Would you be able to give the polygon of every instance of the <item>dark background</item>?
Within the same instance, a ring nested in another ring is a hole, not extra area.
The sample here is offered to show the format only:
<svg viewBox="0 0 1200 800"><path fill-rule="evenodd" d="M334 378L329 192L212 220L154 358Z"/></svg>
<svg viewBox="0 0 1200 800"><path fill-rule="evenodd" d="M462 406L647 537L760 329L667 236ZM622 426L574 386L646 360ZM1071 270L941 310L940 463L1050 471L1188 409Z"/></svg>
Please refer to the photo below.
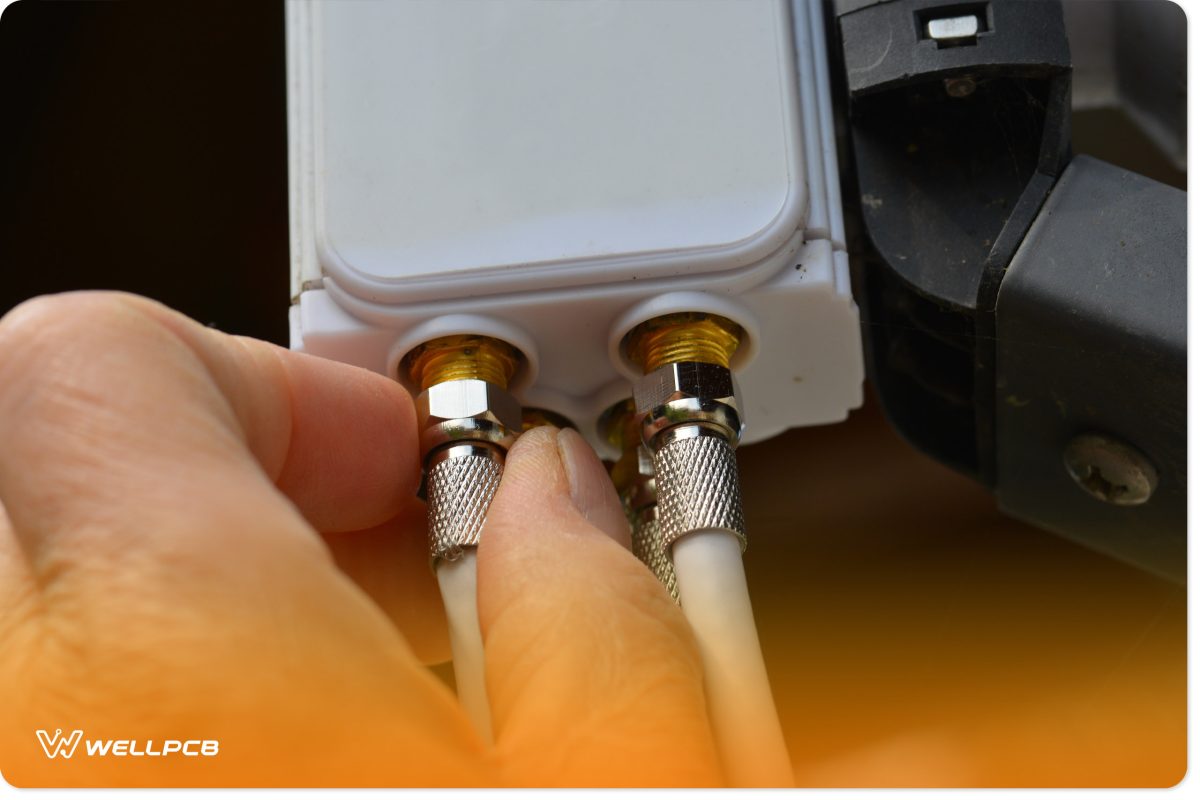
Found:
<svg viewBox="0 0 1200 800"><path fill-rule="evenodd" d="M37 294L89 288L123 289L153 297L199 320L229 331L287 344L288 271L285 59L282 2L22 2L5 9L0 31L0 313Z"/></svg>

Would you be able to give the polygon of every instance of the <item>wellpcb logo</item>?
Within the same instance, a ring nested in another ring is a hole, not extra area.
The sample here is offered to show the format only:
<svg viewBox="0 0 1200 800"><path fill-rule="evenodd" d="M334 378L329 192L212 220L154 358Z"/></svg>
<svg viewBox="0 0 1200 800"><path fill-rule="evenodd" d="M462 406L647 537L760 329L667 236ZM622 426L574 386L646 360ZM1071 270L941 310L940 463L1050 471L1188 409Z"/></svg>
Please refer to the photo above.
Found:
<svg viewBox="0 0 1200 800"><path fill-rule="evenodd" d="M39 728L36 735L47 757L51 759L59 757L66 759L72 758L81 740L85 743L84 754L89 757L115 756L120 757L163 757L179 754L189 757L213 757L219 754L219 740L187 740L167 739L160 742L152 740L112 739L84 739L82 729L76 729L69 735L64 735L62 729L56 729L53 735Z"/></svg>
<svg viewBox="0 0 1200 800"><path fill-rule="evenodd" d="M83 735L83 730L75 729L70 736L63 736L62 729L57 729L52 737L44 730L39 729L36 734L48 758L52 759L61 756L68 759L73 755L76 748Z"/></svg>

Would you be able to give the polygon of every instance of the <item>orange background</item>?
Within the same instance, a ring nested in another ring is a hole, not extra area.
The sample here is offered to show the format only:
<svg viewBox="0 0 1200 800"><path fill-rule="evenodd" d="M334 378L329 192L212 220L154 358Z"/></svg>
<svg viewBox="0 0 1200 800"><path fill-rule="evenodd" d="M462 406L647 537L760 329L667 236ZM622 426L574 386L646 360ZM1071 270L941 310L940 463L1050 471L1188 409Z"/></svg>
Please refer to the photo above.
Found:
<svg viewBox="0 0 1200 800"><path fill-rule="evenodd" d="M999 514L988 491L914 451L891 430L871 398L846 424L799 430L739 451L750 540L746 563L764 651L800 786L1168 786L1182 780L1186 767L1186 589Z"/></svg>

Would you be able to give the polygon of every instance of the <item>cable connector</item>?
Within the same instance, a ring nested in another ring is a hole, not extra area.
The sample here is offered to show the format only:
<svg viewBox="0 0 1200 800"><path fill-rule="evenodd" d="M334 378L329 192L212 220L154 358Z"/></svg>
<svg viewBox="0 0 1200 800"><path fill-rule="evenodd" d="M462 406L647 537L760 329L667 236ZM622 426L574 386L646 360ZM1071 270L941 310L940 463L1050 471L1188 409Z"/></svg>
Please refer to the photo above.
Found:
<svg viewBox="0 0 1200 800"><path fill-rule="evenodd" d="M658 501L653 457L642 441L641 422L632 400L627 400L607 410L601 422L601 428L609 442L622 451L619 459L611 465L610 473L623 505L631 530L631 548L634 555L648 567L665 587L673 599L678 603L678 590L676 577L668 546L663 542L659 520Z"/></svg>
<svg viewBox="0 0 1200 800"><path fill-rule="evenodd" d="M634 384L634 409L641 422L641 437L653 456L658 496L658 514L663 546L668 549L678 539L697 530L725 530L739 539L744 550L746 540L742 501L734 452L744 428L737 387L729 364L744 334L737 324L717 316L691 313L669 315L647 321L626 336L625 352L645 373Z"/></svg>
<svg viewBox="0 0 1200 800"><path fill-rule="evenodd" d="M521 360L520 353L505 342L481 336L460 335L443 337L427 342L408 354L402 364L412 382L422 388L415 401L418 420L419 443L423 457L431 555L434 561L459 559L466 548L478 546L487 510L498 488L507 450L522 429L522 408L506 389Z"/></svg>

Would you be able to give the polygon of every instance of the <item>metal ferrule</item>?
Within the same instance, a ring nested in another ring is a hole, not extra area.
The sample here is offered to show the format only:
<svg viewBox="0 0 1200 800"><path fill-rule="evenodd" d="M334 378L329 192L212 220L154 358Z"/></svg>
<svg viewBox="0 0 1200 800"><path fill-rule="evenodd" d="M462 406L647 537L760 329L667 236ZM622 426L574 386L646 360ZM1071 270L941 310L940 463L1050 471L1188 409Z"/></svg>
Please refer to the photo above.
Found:
<svg viewBox="0 0 1200 800"><path fill-rule="evenodd" d="M492 420L473 418L457 418L433 423L423 430L421 440L422 450L429 451L451 444L462 442L484 442L495 445L506 451L515 440L516 434L509 428Z"/></svg>
<svg viewBox="0 0 1200 800"><path fill-rule="evenodd" d="M737 446L743 426L736 408L719 401L705 401L693 399L681 399L650 409L643 420L643 437L652 451L656 451L674 436L677 429L693 429L699 426L712 429L727 439L732 447Z"/></svg>

